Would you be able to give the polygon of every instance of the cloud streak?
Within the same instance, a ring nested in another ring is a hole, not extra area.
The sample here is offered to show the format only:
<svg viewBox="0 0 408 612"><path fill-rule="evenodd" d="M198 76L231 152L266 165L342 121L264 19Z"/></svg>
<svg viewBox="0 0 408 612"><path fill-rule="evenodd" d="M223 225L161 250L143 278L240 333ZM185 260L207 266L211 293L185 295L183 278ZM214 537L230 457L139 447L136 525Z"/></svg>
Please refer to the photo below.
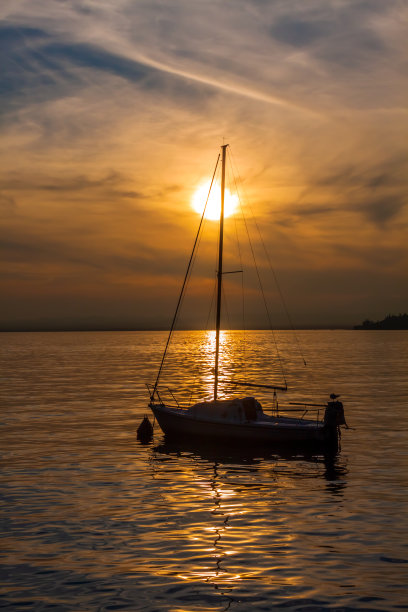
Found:
<svg viewBox="0 0 408 612"><path fill-rule="evenodd" d="M195 188L211 173L217 146L226 136L236 154L245 194L263 224L276 261L296 284L306 274L325 284L336 269L344 294L342 309L333 312L333 320L352 323L362 315L382 319L383 310L372 310L381 283L389 285L391 271L396 287L388 311L404 309L407 220L407 60L404 24L408 11L402 2L313 0L307 3L253 0L195 3L186 0L92 1L36 2L3 2L0 8L0 33L3 74L1 81L0 211L4 253L2 271L8 303L4 316L9 321L13 310L26 320L30 301L20 297L34 291L30 278L41 279L40 291L57 319L61 303L56 278L66 278L66 293L75 296L78 317L90 299L85 280L91 277L95 295L105 294L107 307L120 318L121 305L112 298L116 286L126 287L119 299L133 305L135 325L147 309L158 321L181 272L196 220L189 203ZM356 309L357 281L344 281L363 273L373 280L375 269L380 276ZM322 298L310 299L310 324L316 324L323 315ZM163 303L148 296L159 294L160 285L165 286ZM10 284L12 275L20 284Z"/></svg>

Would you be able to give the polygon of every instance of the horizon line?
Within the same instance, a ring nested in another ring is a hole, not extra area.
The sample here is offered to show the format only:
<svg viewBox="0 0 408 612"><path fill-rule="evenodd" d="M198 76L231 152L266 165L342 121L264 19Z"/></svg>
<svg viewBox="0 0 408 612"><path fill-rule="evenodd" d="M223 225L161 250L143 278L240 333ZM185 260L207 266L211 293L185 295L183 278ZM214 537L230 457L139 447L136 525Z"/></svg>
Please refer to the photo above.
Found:
<svg viewBox="0 0 408 612"><path fill-rule="evenodd" d="M4 333L57 332L65 333L72 332L143 332L147 331L152 332L170 332L169 328L160 326L154 327L84 327L80 326L68 327L61 326L55 327L16 327L12 326L7 328L0 328L0 333ZM315 330L352 330L355 326L345 325L339 325L309 325L299 326L294 328L288 327L260 328L254 327L243 329L225 329L220 331L228 332L243 331L247 332L252 331L292 331ZM198 328L180 328L172 332L190 332L194 331L201 332L216 331L214 330L206 330Z"/></svg>

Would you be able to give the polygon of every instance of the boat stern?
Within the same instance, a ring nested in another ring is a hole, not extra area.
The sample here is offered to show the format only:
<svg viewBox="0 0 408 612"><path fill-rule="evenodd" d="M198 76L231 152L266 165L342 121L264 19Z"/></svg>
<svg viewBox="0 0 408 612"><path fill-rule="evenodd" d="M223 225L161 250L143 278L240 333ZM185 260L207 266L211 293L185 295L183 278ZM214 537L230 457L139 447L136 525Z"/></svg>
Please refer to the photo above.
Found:
<svg viewBox="0 0 408 612"><path fill-rule="evenodd" d="M341 396L335 394L331 394L330 399L327 403L324 418L324 426L323 428L325 436L329 443L338 446L341 435L340 432L340 426L344 425L348 428L345 418L343 403L337 399Z"/></svg>

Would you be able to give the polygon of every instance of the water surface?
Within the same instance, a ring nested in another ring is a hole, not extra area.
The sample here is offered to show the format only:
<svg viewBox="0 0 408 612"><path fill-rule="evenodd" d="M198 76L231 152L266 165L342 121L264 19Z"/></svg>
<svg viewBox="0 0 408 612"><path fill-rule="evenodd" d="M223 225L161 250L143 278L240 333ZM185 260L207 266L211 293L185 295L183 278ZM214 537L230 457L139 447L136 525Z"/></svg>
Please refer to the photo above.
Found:
<svg viewBox="0 0 408 612"><path fill-rule="evenodd" d="M297 400L305 388L309 398L323 401L332 390L341 394L352 430L343 432L341 453L337 457L291 456L251 449L229 450L219 445L181 448L167 443L158 429L151 444L143 445L136 440L136 429L147 407L146 382L153 382L166 335L158 332L112 333L2 333L1 362L2 415L1 419L2 501L1 580L3 609L15 610L138 610L181 612L235 610L407 610L408 555L407 476L408 332L373 331L297 332L312 374L299 359L297 345L290 332L278 333L288 381ZM165 373L163 383L180 386L185 374L195 381L197 393L211 393L211 338L198 332L176 334L172 365ZM262 369L270 381L280 375L280 364L268 354L273 345L264 332L248 332L246 352L238 335L230 334L231 346L223 368L245 367L256 377ZM203 356L204 372L195 372L197 362L187 357L196 345Z"/></svg>

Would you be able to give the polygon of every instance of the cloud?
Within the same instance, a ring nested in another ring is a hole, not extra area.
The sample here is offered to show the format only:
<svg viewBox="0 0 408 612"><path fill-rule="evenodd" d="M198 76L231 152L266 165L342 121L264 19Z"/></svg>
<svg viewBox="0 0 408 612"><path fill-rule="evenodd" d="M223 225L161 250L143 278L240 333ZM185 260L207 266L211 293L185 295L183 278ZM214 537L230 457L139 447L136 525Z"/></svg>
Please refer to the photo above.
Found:
<svg viewBox="0 0 408 612"><path fill-rule="evenodd" d="M365 202L359 206L360 211L365 213L372 221L382 227L391 220L398 218L402 210L406 208L408 203L407 197L399 194L397 195L379 197L373 197L372 201Z"/></svg>
<svg viewBox="0 0 408 612"><path fill-rule="evenodd" d="M14 198L10 196L5 195L0 192L0 208L4 210L5 211L10 211L15 209L16 207L16 203Z"/></svg>
<svg viewBox="0 0 408 612"><path fill-rule="evenodd" d="M305 8L297 14L287 13L277 19L270 28L271 35L278 40L296 48L304 48L321 61L328 63L333 63L352 70L358 70L362 62L372 63L381 54L386 50L382 39L370 22L375 3L370 7L362 3L355 3L353 10L346 4L334 6L329 3L324 11L320 6L318 11Z"/></svg>
<svg viewBox="0 0 408 612"><path fill-rule="evenodd" d="M146 296L175 290L195 230L196 218L189 203L196 186L211 174L217 147L225 136L232 145L244 190L265 227L266 241L274 246L276 259L294 279L315 271L323 285L334 270L368 272L371 259L384 275L394 266L401 280L408 215L406 204L406 60L404 22L405 8L400 2L313 0L306 2L239 0L233 3L146 0L90 3L40 1L4 2L0 7L3 72L1 83L0 209L3 222L5 277L11 272L22 286L6 285L11 306L34 289L27 278L41 279L43 294L60 309L61 278L81 305L81 294L115 295L114 287L127 287L139 317L146 309L158 318L165 305ZM121 306L108 297L111 310L119 314ZM127 302L124 288L119 299Z"/></svg>
<svg viewBox="0 0 408 612"><path fill-rule="evenodd" d="M129 198L139 201L148 196L140 191L128 190L121 187L128 182L129 178L116 171L112 170L106 174L96 178L88 176L84 174L72 175L64 175L63 177L51 176L50 174L38 175L23 174L15 172L10 173L0 179L0 187L7 190L16 190L20 192L45 192L65 194L71 198L73 192L79 197L83 194L93 195L95 199L100 199L102 192L105 197L119 198Z"/></svg>
<svg viewBox="0 0 408 612"><path fill-rule="evenodd" d="M103 46L103 43L94 44L79 42L62 43L54 40L50 33L36 28L6 26L0 29L4 39L3 51L4 63L4 77L0 92L6 100L14 99L14 109L16 101L22 103L28 89L36 101L65 94L68 88L75 89L86 84L89 78L86 72L78 72L77 67L91 71L106 72L146 89L171 96L176 100L183 98L200 105L217 90L269 104L277 105L303 112L318 114L315 110L307 107L287 97L274 94L263 88L257 88L247 79L243 79L239 72L243 65L239 62L227 61L221 57L218 65L222 70L214 66L214 72L211 76L202 64L198 68L189 62L187 68L178 67L174 62L158 59L133 50L127 55L114 52ZM184 55L191 60L196 52L192 49ZM177 60L184 54L176 53ZM233 66L232 78L230 73Z"/></svg>

